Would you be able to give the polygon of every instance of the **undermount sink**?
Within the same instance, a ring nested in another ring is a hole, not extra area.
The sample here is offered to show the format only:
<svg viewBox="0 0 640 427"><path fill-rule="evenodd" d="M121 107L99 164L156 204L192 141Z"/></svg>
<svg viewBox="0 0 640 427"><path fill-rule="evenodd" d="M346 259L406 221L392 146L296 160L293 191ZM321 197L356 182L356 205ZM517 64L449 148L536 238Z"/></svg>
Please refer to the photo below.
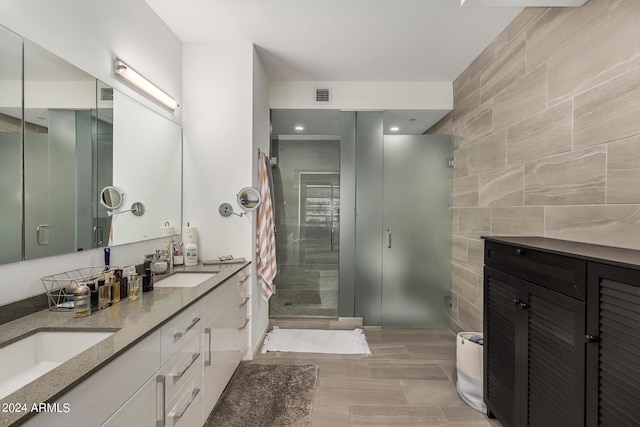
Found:
<svg viewBox="0 0 640 427"><path fill-rule="evenodd" d="M184 273L178 272L160 280L154 281L154 287L195 287L209 279L213 277L218 272L200 273Z"/></svg>
<svg viewBox="0 0 640 427"><path fill-rule="evenodd" d="M92 331L88 332L80 331L40 331L25 337L0 349L0 393L0 400L96 344L112 335L114 331Z"/></svg>

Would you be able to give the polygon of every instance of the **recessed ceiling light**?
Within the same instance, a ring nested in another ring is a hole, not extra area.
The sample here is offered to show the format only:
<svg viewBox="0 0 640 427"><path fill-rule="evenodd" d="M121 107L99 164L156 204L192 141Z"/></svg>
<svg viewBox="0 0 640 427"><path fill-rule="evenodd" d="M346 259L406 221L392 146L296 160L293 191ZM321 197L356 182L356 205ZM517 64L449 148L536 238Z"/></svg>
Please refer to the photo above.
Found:
<svg viewBox="0 0 640 427"><path fill-rule="evenodd" d="M295 130L298 131L303 131L304 129L304 127L302 126L295 126Z"/></svg>
<svg viewBox="0 0 640 427"><path fill-rule="evenodd" d="M390 131L395 132L399 131L399 127L395 126L394 127L390 127Z"/></svg>

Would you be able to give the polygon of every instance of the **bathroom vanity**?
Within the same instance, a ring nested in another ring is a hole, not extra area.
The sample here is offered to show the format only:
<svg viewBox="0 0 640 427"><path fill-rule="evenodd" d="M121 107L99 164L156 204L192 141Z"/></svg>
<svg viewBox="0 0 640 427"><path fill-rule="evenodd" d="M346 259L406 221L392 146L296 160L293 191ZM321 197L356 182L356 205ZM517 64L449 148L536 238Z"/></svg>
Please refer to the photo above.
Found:
<svg viewBox="0 0 640 427"><path fill-rule="evenodd" d="M124 300L84 318L73 318L71 313L42 311L6 324L0 333L0 347L37 331L110 331L111 335L1 400L0 405L8 409L0 414L0 425L56 426L87 425L119 426L128 425L198 426L203 424L241 360L250 357L250 263L174 268L177 275L165 277L174 287L164 287L160 278L154 291L145 293L136 300ZM187 280L191 273L216 273L202 282ZM34 404L41 412L33 412Z"/></svg>
<svg viewBox="0 0 640 427"><path fill-rule="evenodd" d="M636 367L640 348L640 251L536 237L485 237L484 269L484 398L490 415L496 418L505 426L549 425L568 426L635 425L640 417L640 370Z"/></svg>

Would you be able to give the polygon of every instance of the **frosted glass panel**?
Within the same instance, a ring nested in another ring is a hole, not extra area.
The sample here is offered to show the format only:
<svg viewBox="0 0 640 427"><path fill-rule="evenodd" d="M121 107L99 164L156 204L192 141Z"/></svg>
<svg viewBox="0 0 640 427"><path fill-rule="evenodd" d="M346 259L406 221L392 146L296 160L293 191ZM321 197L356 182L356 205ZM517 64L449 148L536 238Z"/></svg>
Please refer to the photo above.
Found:
<svg viewBox="0 0 640 427"><path fill-rule="evenodd" d="M450 294L451 214L451 189L452 169L447 167L447 159L451 157L451 144L449 136L415 136L384 136L384 218L381 236L383 240L382 325L397 327L446 327L448 323L448 308L445 304L445 297Z"/></svg>
<svg viewBox="0 0 640 427"><path fill-rule="evenodd" d="M363 318L364 325L381 325L381 292L382 238L380 233L383 218L382 211L383 203L381 190L383 183L383 177L381 173L383 161L383 112L358 112L356 120L356 180L357 184L356 193L356 257L355 288L355 316Z"/></svg>

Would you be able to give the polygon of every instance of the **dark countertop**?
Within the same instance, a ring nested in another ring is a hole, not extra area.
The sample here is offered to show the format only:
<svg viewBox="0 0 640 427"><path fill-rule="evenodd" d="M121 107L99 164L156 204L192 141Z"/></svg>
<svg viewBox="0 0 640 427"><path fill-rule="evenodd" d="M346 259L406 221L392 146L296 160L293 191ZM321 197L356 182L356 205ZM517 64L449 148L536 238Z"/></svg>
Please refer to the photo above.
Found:
<svg viewBox="0 0 640 427"><path fill-rule="evenodd" d="M53 402L172 318L246 266L249 262L223 265L199 265L191 267L176 267L169 273L157 276L155 280L161 280L176 272L218 272L216 275L196 287L184 288L155 287L153 291L144 293L137 299L133 301L125 299L108 308L95 312L85 318L74 318L72 312L56 312L44 310L4 324L0 329L0 348L31 334L41 331L61 330L68 331L116 331L114 334L11 394L0 400L0 411L4 403L25 404L30 408L33 403ZM32 415L28 413L0 412L0 426L19 425Z"/></svg>
<svg viewBox="0 0 640 427"><path fill-rule="evenodd" d="M483 240L499 243L514 245L529 249L542 250L552 253L569 256L576 258L613 265L638 270L640 270L640 250L637 250L615 247L584 243L541 237L514 237L492 236L482 236Z"/></svg>

